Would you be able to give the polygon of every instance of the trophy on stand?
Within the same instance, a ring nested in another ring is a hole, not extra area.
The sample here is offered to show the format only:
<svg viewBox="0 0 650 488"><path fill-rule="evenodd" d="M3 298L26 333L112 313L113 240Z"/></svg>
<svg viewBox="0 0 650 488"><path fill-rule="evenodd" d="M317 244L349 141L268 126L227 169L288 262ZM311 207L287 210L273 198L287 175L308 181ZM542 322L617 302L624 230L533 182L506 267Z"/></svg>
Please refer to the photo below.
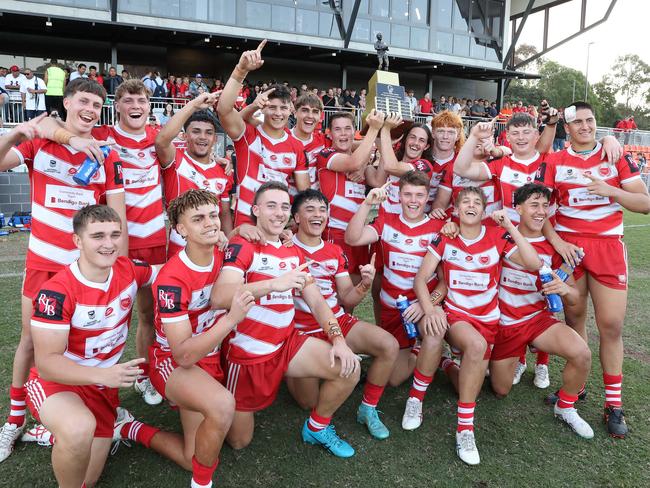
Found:
<svg viewBox="0 0 650 488"><path fill-rule="evenodd" d="M399 75L393 72L377 70L369 81L366 99L366 109L363 115L363 121L367 116L371 110L375 109L386 114L392 112L400 114L405 122L391 131L392 139L397 139L409 129L413 123L413 114L409 103L406 97L405 87L399 85ZM362 132L364 135L367 130L367 126L364 125Z"/></svg>

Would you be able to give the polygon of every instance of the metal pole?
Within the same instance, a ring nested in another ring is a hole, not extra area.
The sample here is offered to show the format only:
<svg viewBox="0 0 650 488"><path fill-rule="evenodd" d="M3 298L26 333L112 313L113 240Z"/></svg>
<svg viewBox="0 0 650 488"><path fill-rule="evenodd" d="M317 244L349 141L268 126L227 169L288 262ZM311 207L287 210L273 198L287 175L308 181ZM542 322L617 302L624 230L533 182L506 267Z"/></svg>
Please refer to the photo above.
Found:
<svg viewBox="0 0 650 488"><path fill-rule="evenodd" d="M591 45L595 43L593 41L588 44L587 51L586 67L585 78L585 94L584 101L587 102L588 100L588 84L589 86L588 77L589 67L590 49Z"/></svg>
<svg viewBox="0 0 650 488"><path fill-rule="evenodd" d="M575 102L575 95L576 85L576 81L574 78L573 85L572 102Z"/></svg>

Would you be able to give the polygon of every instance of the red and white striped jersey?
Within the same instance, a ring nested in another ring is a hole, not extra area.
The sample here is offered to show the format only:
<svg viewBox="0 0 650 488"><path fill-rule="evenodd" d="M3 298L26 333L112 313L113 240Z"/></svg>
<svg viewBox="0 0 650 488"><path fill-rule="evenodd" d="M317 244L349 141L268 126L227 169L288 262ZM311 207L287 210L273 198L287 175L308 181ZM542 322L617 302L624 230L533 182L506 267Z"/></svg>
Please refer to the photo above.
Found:
<svg viewBox="0 0 650 488"><path fill-rule="evenodd" d="M442 263L448 290L445 302L445 309L449 312L454 312L467 315L485 324L497 325L500 315L498 301L498 286L501 270L501 256L510 257L517 249L509 234L500 228L483 225L477 238L468 241L461 236L451 239L441 235L428 247L428 251L438 258Z"/></svg>
<svg viewBox="0 0 650 488"><path fill-rule="evenodd" d="M112 150L86 187L78 184L72 179L86 159L86 154L75 150L71 146L57 144L46 139L33 139L12 148L18 155L22 163L27 165L31 181L32 223L26 262L28 268L50 271L58 271L75 261L79 256L79 251L73 243L72 236L72 220L76 211L88 205L106 203L106 195L124 193L122 167L117 153Z"/></svg>
<svg viewBox="0 0 650 488"><path fill-rule="evenodd" d="M502 326L518 325L526 322L547 308L546 300L541 292L542 286L538 272L532 272L527 270L506 257L502 262L502 267L499 285L499 307L501 315L498 323ZM551 269L557 269L563 262L561 256L557 254L549 242L543 236L536 238L526 238L537 252L540 259Z"/></svg>
<svg viewBox="0 0 650 488"><path fill-rule="evenodd" d="M396 308L395 303L399 295L405 296L411 301L415 301L414 280L430 243L439 237L438 233L444 225L444 221L427 217L426 214L421 222L411 223L405 220L401 214L391 214L387 213L379 216L370 226L376 232L381 244L384 265L380 298L382 305L391 308ZM427 283L431 293L438 283L438 278L435 273Z"/></svg>
<svg viewBox="0 0 650 488"><path fill-rule="evenodd" d="M504 157L484 163L492 180L497 187L501 195L503 208L505 209L510 220L517 225L520 221L520 216L514 207L514 194L517 189L529 183L539 183L550 187L547 181L543 181L538 174L538 170L547 158L547 154L541 154L535 151L535 155L530 160L522 160L518 159L513 155ZM555 215L555 205L550 201L549 216Z"/></svg>
<svg viewBox="0 0 650 488"><path fill-rule="evenodd" d="M180 195L191 189L203 189L214 193L223 202L229 202L233 181L232 176L227 176L223 167L215 162L204 164L197 161L190 156L185 149L177 149L175 159L172 164L162 170L165 199L167 204ZM170 229L168 257L173 256L185 247L185 241L174 229Z"/></svg>
<svg viewBox="0 0 650 488"><path fill-rule="evenodd" d="M471 186L477 186L481 188L487 197L487 204L485 210L485 217L483 220L484 224L495 225L492 219L489 217L491 213L502 208L501 197L498 186L490 179L482 182L476 182L467 178L462 177L453 172L454 160L446 164L446 170L439 187L451 192L451 196L450 207L453 208L457 196L463 188Z"/></svg>
<svg viewBox="0 0 650 488"><path fill-rule="evenodd" d="M345 230L348 223L356 212L365 198L365 192L366 188L364 182L356 183L349 180L344 172L337 172L330 169L330 163L339 153L332 148L328 148L321 151L317 156L317 162L318 178L321 191L330 203L328 227L335 229Z"/></svg>
<svg viewBox="0 0 650 488"><path fill-rule="evenodd" d="M303 144L310 180L311 189L319 190L320 186L318 180L316 161L316 157L322 150L331 146L331 140L318 130L315 130L311 135L310 140L304 141L295 136L294 129L292 129L290 133L300 142ZM289 178L289 187L291 197L298 193L292 174Z"/></svg>
<svg viewBox="0 0 650 488"><path fill-rule="evenodd" d="M336 278L349 276L347 257L338 245L322 240L318 246L312 247L302 243L295 234L292 241L303 253L305 260L312 260L308 270L314 278L324 298L330 307L336 318L341 317L344 313L338 302ZM298 293L294 296L295 310L295 327L303 331L312 332L321 329L305 300Z"/></svg>
<svg viewBox="0 0 650 488"><path fill-rule="evenodd" d="M430 183L430 193L429 198L432 203L435 199L439 187L447 173L453 171L453 164L456 158L457 154L455 153L447 159L436 159L434 156L433 166Z"/></svg>
<svg viewBox="0 0 650 488"><path fill-rule="evenodd" d="M140 249L154 247L165 246L167 240L165 227L160 168L155 151L155 139L159 130L148 125L143 134L137 135L127 133L117 126L104 125L93 129L92 134L97 140L105 140L113 143L121 161L123 173L127 221L129 238L129 249Z"/></svg>
<svg viewBox="0 0 650 488"><path fill-rule="evenodd" d="M281 138L275 139L265 133L261 126L256 127L247 123L245 131L234 143L237 161L238 194L237 205L235 211L235 227L245 223L251 223L250 213L255 193L261 184L270 181L278 181L288 186L288 178L295 173L308 172L303 144L286 131Z"/></svg>
<svg viewBox="0 0 650 488"><path fill-rule="evenodd" d="M399 176L389 175L387 180L391 184L386 188L387 192L387 198L381 205L379 209L379 214L385 213L396 214L400 214L402 211L399 196ZM419 159L409 162L404 161L404 163L409 164L412 170L416 170L425 173L428 177L432 176L433 167L432 163L425 159Z"/></svg>
<svg viewBox="0 0 650 488"><path fill-rule="evenodd" d="M210 329L225 312L225 310L215 310L210 308L210 299L211 291L222 265L223 259L222 253L215 246L213 262L207 266L199 266L191 261L184 249L171 258L167 262L161 269L152 287L152 291L154 295L154 319L156 339L151 347L165 353L171 353L164 328L165 324L172 324L184 321L189 321L192 331L192 336L197 336ZM216 355L220 347L218 346L206 356Z"/></svg>
<svg viewBox="0 0 650 488"><path fill-rule="evenodd" d="M601 158L602 145L598 142L593 151L586 155L579 155L570 148L549 155L548 164L549 179L555 188L558 195L558 208L556 216L556 231L605 236L622 236L624 232L623 227L623 207L611 198L588 193L587 187L592 181L584 175L590 175L612 186L619 188L624 184L640 179L639 167L628 153L614 164L610 164Z"/></svg>
<svg viewBox="0 0 650 488"><path fill-rule="evenodd" d="M279 352L294 328L294 314L295 310L293 289L282 292L273 292L258 299L243 321L236 326L235 331L229 342L228 360L233 363L248 364L263 362L270 359ZM267 241L266 245L253 244L236 235L230 242L225 254L223 270L233 270L242 274L246 283L252 283L272 279L296 268L304 261L301 251L295 247L286 248L280 241L275 242Z"/></svg>
<svg viewBox="0 0 650 488"><path fill-rule="evenodd" d="M82 275L77 261L64 268L44 284L34 300L34 309L30 327L54 330L68 331L68 342L64 356L82 366L109 368L119 361L126 343L132 310L138 288L149 285L155 278L155 269L145 263L132 261L125 257L118 257L111 269L107 281L103 283L91 282Z"/></svg>

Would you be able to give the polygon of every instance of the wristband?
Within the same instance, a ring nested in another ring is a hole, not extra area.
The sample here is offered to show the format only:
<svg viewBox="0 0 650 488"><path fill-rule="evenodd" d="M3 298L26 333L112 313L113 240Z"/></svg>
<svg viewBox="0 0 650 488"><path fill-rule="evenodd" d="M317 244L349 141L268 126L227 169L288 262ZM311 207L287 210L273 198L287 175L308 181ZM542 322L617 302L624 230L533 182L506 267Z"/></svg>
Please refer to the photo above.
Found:
<svg viewBox="0 0 650 488"><path fill-rule="evenodd" d="M556 123L547 123L544 125L549 126L556 126L558 122L554 122Z"/></svg>
<svg viewBox="0 0 650 488"><path fill-rule="evenodd" d="M73 136L73 134L63 128L58 128L54 133L52 139L55 142L59 144L65 145L69 144L70 141Z"/></svg>
<svg viewBox="0 0 650 488"><path fill-rule="evenodd" d="M241 85L246 77L247 71L246 73L243 69L242 71L238 66L236 66L231 74L230 78L235 79Z"/></svg>

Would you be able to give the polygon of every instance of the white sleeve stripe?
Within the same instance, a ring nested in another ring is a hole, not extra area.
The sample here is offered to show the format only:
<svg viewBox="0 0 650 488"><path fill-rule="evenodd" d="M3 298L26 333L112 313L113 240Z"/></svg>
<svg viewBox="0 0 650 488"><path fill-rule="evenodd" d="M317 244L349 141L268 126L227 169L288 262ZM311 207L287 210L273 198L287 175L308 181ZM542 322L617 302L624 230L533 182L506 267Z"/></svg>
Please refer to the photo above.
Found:
<svg viewBox="0 0 650 488"><path fill-rule="evenodd" d="M42 322L32 319L30 323L32 327L44 328L45 329L66 331L70 329L70 323L62 324L54 324Z"/></svg>
<svg viewBox="0 0 650 488"><path fill-rule="evenodd" d="M189 320L189 318L188 314L184 314L184 315L172 317L161 317L161 322L165 324L180 322L185 320Z"/></svg>
<svg viewBox="0 0 650 488"><path fill-rule="evenodd" d="M124 193L124 189L122 188L118 188L116 189L108 190L107 189L105 193L108 194L115 194Z"/></svg>
<svg viewBox="0 0 650 488"><path fill-rule="evenodd" d="M224 270L229 270L236 271L243 275L245 274L245 272L239 268L232 266L225 266L222 268L222 272Z"/></svg>
<svg viewBox="0 0 650 488"><path fill-rule="evenodd" d="M621 180L621 184L625 184L633 181L641 179L641 176L637 174L623 180Z"/></svg>
<svg viewBox="0 0 650 488"><path fill-rule="evenodd" d="M20 160L20 163L23 164L25 163L23 154L14 146L12 146L11 149L12 150L17 154Z"/></svg>

